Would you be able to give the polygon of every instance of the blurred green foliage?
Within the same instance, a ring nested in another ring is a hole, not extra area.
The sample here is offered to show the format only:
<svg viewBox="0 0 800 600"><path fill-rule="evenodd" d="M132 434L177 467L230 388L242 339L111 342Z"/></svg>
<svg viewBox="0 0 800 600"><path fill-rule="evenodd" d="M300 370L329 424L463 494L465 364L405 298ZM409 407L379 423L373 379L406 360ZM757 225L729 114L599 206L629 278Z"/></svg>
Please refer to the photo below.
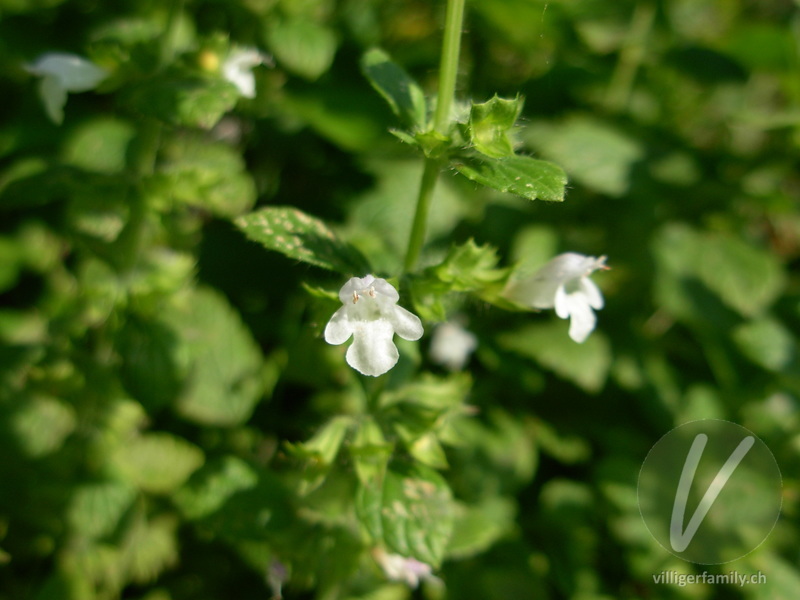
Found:
<svg viewBox="0 0 800 600"><path fill-rule="evenodd" d="M460 149L438 184L420 271L398 281L402 304L423 317L427 333L420 343L400 343L401 362L382 379L363 381L320 336L346 275L399 277L421 170L420 156L444 156L447 143L424 129L439 59L444 3L415 0L193 0L179 1L0 0L0 380L0 599L54 600L269 598L281 580L285 598L348 599L789 599L800 586L800 354L800 177L800 11L790 0L548 0L468 1L459 84ZM637 472L650 447L671 427L700 417L732 420L751 429L773 450L784 477L783 515L763 546L737 563L705 567L682 562L657 545L641 521L636 499ZM532 271L563 250L607 256L611 271L595 277L607 300L596 330L583 346L567 338L567 324L554 315L506 310L498 290L512 268ZM48 122L26 64L54 49L86 56L110 73L95 91L69 95L62 126ZM448 373L427 354L435 321L459 319L480 341L463 372ZM242 98L218 67L233 46L264 48L275 61L255 68L256 98ZM376 546L435 565L440 580L426 580L418 592L387 580L372 556ZM680 572L764 572L766 585L655 585L652 576L670 568ZM505 191L564 203L530 202ZM543 183L529 193L518 177Z"/></svg>

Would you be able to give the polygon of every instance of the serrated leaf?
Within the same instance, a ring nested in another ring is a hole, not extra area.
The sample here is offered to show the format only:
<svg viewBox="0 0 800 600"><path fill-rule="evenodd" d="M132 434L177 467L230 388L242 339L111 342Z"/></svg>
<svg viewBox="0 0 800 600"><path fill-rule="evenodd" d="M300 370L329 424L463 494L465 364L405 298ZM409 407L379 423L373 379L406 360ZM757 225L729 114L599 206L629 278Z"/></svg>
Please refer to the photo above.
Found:
<svg viewBox="0 0 800 600"><path fill-rule="evenodd" d="M489 157L496 158L509 157L514 155L514 149L509 134L522 110L523 102L520 96L512 100L500 98L495 95L492 99L484 103L472 104L468 123L466 128L470 140L477 151Z"/></svg>
<svg viewBox="0 0 800 600"><path fill-rule="evenodd" d="M226 80L196 77L165 76L140 83L125 96L125 102L135 111L146 116L153 117L171 125L209 129L215 125L223 115L233 109L240 96L237 87Z"/></svg>
<svg viewBox="0 0 800 600"><path fill-rule="evenodd" d="M297 209L290 207L268 207L238 218L235 222L248 238L261 244L271 250L279 252L292 259L304 262L326 269L346 274L356 274L360 276L371 271L368 264L358 251L343 242L321 221Z"/></svg>
<svg viewBox="0 0 800 600"><path fill-rule="evenodd" d="M74 532L78 535L96 539L110 534L117 526L121 518L131 505L136 497L136 489L124 481L110 480L106 481L83 484L75 488L67 512L67 521Z"/></svg>
<svg viewBox="0 0 800 600"><path fill-rule="evenodd" d="M292 18L277 22L269 23L266 33L267 45L274 55L278 63L290 71L308 80L315 80L327 71L331 67L338 44L338 40L334 31L327 27L301 18Z"/></svg>
<svg viewBox="0 0 800 600"><path fill-rule="evenodd" d="M387 101L395 115L401 118L407 125L420 129L425 129L427 112L424 93L417 83L398 65L392 61L387 53L380 49L374 48L364 54L361 61L362 71L376 91Z"/></svg>
<svg viewBox="0 0 800 600"><path fill-rule="evenodd" d="M472 506L461 504L457 505L454 531L447 550L447 558L463 559L477 554L486 550L502 537L513 529L516 507L514 501L500 497L493 497L478 505Z"/></svg>
<svg viewBox="0 0 800 600"><path fill-rule="evenodd" d="M174 501L186 517L193 520L209 516L221 508L229 498L235 494L255 487L258 482L258 475L248 463L234 456L225 456L211 463L207 464L198 471L194 473L188 483L175 494Z"/></svg>
<svg viewBox="0 0 800 600"><path fill-rule="evenodd" d="M205 209L218 216L233 218L252 208L257 196L254 180L247 172L242 154L226 144L208 139L207 136L185 134L163 143L157 173L149 179L151 193L165 196L167 200Z"/></svg>
<svg viewBox="0 0 800 600"><path fill-rule="evenodd" d="M416 559L436 567L441 563L453 529L454 510L451 491L443 478L433 470L422 465L406 465L396 464L390 466L381 481L374 481L360 487L356 500L356 511L359 519L373 538L374 542L385 547L391 552Z"/></svg>
<svg viewBox="0 0 800 600"><path fill-rule="evenodd" d="M533 359L562 378L569 380L588 392L596 392L603 388L611 363L611 350L609 342L602 333L595 331L583 344L576 344L567 336L567 323L551 322L552 323L531 324L515 331L498 335L498 342L503 348Z"/></svg>
<svg viewBox="0 0 800 600"><path fill-rule="evenodd" d="M452 162L452 166L460 173L471 180L496 190L514 194L530 200L563 201L567 179L566 175L560 167L552 163L523 156L513 156L501 158L478 157L461 157Z"/></svg>
<svg viewBox="0 0 800 600"><path fill-rule="evenodd" d="M742 324L733 331L732 336L734 341L744 355L753 362L770 371L779 371L788 365L796 353L796 343L790 331L779 321L767 317Z"/></svg>
<svg viewBox="0 0 800 600"><path fill-rule="evenodd" d="M33 458L42 457L59 449L65 440L74 430L77 424L75 412L71 406L49 396L21 397L19 410L11 416L10 421L11 429L18 443L27 455Z"/></svg>
<svg viewBox="0 0 800 600"><path fill-rule="evenodd" d="M129 481L146 491L154 493L168 493L180 487L193 472L203 464L204 456L200 449L181 438L165 433L147 433L133 439L117 449L113 456L112 460L121 474Z"/></svg>
<svg viewBox="0 0 800 600"><path fill-rule="evenodd" d="M174 358L179 367L179 373L189 373L176 403L176 410L182 416L197 423L222 427L240 424L247 420L274 378L268 370L273 365L265 361L258 346L239 315L219 292L208 288L198 288L176 297L163 313L161 321L177 332L182 344L174 350Z"/></svg>

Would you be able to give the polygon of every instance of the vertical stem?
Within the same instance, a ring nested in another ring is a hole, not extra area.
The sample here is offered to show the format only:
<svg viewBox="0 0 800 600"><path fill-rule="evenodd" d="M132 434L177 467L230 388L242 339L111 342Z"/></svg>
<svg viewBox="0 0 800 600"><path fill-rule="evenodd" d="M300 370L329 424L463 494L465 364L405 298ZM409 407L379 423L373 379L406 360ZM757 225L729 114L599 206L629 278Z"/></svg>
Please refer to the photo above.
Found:
<svg viewBox="0 0 800 600"><path fill-rule="evenodd" d="M409 239L408 247L403 270L408 271L413 270L418 260L425 237L427 220L434 191L441 165L439 160L426 158L418 195L416 210Z"/></svg>
<svg viewBox="0 0 800 600"><path fill-rule="evenodd" d="M620 55L606 94L605 104L608 109L616 111L624 110L628 104L636 75L645 54L645 43L653 24L655 13L655 7L650 3L640 3L635 6L630 25L628 37L620 51Z"/></svg>
<svg viewBox="0 0 800 600"><path fill-rule="evenodd" d="M463 20L465 0L448 0L445 19L445 27L440 64L438 96L434 115L433 130L445 137L448 133L451 123L451 110L454 99L459 60L461 33ZM424 169L419 189L415 214L409 239L403 270L408 271L414 270L424 243L427 223L431 202L442 163L439 159L426 158Z"/></svg>
<svg viewBox="0 0 800 600"><path fill-rule="evenodd" d="M440 65L438 99L434 119L434 128L438 133L446 134L450 124L450 114L455 92L460 50L461 33L463 20L465 0L448 0L445 22L445 27Z"/></svg>

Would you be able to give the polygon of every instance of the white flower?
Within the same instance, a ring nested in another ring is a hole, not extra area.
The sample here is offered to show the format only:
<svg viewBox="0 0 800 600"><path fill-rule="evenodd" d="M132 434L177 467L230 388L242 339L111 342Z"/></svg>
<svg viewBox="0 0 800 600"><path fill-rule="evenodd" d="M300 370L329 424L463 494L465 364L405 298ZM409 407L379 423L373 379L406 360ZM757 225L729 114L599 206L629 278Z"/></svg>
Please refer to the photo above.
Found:
<svg viewBox="0 0 800 600"><path fill-rule="evenodd" d="M232 49L222 66L222 71L224 78L235 85L238 89L241 95L248 98L254 98L256 94L255 78L252 72L252 68L265 63L269 63L270 60L268 56L253 48Z"/></svg>
<svg viewBox="0 0 800 600"><path fill-rule="evenodd" d="M511 282L505 292L506 297L518 303L538 309L555 308L556 314L563 319L570 318L569 336L576 342L582 343L594 329L597 320L592 309L601 309L604 304L600 289L588 278L594 271L600 269L607 269L604 255L598 258L570 252L556 256L529 278Z"/></svg>
<svg viewBox="0 0 800 600"><path fill-rule="evenodd" d="M430 348L430 356L433 361L452 371L462 370L470 355L477 348L477 337L456 322L446 322L437 326L434 332Z"/></svg>
<svg viewBox="0 0 800 600"><path fill-rule="evenodd" d="M339 297L343 304L332 316L324 331L324 340L330 344L337 345L344 343L353 335L353 342L346 352L347 364L365 375L377 376L386 372L395 365L399 357L398 351L392 340L394 333L407 340L417 340L423 335L423 329L420 319L410 312L396 305L399 296L395 288L383 279L368 275L363 278L351 278L340 290Z"/></svg>
<svg viewBox="0 0 800 600"><path fill-rule="evenodd" d="M381 567L389 580L403 582L413 588L417 588L421 579L437 579L432 574L432 566L412 558L408 558L397 554L390 554L381 549L374 549L373 554L375 559Z"/></svg>
<svg viewBox="0 0 800 600"><path fill-rule="evenodd" d="M42 78L39 86L39 90L46 112L52 121L59 124L63 121L63 109L67 99L67 92L84 92L95 88L108 75L106 71L86 59L76 55L64 53L46 53L39 57L33 64L26 66L27 71Z"/></svg>

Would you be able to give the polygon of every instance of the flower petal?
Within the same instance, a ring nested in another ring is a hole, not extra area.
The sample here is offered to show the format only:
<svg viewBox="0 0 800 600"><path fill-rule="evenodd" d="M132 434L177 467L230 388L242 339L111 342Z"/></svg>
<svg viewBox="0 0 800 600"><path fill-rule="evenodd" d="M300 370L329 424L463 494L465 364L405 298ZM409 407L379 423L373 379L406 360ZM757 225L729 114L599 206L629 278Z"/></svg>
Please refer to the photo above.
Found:
<svg viewBox="0 0 800 600"><path fill-rule="evenodd" d="M106 71L83 57L66 53L48 53L43 55L32 65L27 69L32 73L45 77L50 76L56 77L61 85L66 91L75 92L83 92L94 88L108 75Z"/></svg>
<svg viewBox="0 0 800 600"><path fill-rule="evenodd" d="M347 306L345 305L336 311L331 318L326 326L324 333L324 338L327 343L334 345L338 345L347 341L353 333L354 328L347 314Z"/></svg>
<svg viewBox="0 0 800 600"><path fill-rule="evenodd" d="M604 300L601 291L593 281L587 277L585 277L580 280L580 286L587 298L590 306L596 309L602 309L604 305Z"/></svg>
<svg viewBox="0 0 800 600"><path fill-rule="evenodd" d="M409 311L399 306L395 305L387 312L386 316L395 333L404 339L413 341L421 338L424 331L421 321L418 317Z"/></svg>
<svg viewBox="0 0 800 600"><path fill-rule="evenodd" d="M399 353L392 340L393 330L391 324L383 320L357 322L353 332L354 342L349 348L346 354L347 363L353 368L365 375L374 376L382 375L393 367L399 359Z"/></svg>
<svg viewBox="0 0 800 600"><path fill-rule="evenodd" d="M555 304L557 315L561 318L570 318L569 336L577 343L583 343L594 328L596 323L596 317L590 305L590 299L582 289L577 290L571 293L566 292L564 286L558 288Z"/></svg>
<svg viewBox="0 0 800 600"><path fill-rule="evenodd" d="M39 93L48 117L59 126L63 121L64 113L64 109L67 99L67 92L56 78L52 76L45 76L39 83Z"/></svg>
<svg viewBox="0 0 800 600"><path fill-rule="evenodd" d="M569 335L575 342L580 343L584 342L588 337L590 333L594 330L596 322L596 317L589 304L576 304L570 318L570 322Z"/></svg>

